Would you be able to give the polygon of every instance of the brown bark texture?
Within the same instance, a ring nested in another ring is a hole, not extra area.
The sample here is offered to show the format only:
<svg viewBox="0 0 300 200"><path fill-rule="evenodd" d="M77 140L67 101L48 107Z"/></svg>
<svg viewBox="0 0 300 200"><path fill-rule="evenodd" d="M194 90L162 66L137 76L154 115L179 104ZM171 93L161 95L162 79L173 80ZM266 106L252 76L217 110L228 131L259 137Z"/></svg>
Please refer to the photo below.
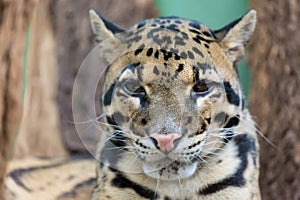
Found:
<svg viewBox="0 0 300 200"><path fill-rule="evenodd" d="M283 199L282 200L300 200L300 88L300 61L299 57L300 53L300 8L299 1L295 0L285 1L277 0L271 1L251 0L252 8L256 9L258 13L258 23L256 31L248 52L248 60L253 72L250 99L250 108L263 134L277 147L273 148L271 144L261 137L260 138L261 155L260 160L261 166L260 181L263 200Z"/></svg>
<svg viewBox="0 0 300 200"><path fill-rule="evenodd" d="M14 158L23 158L27 156L52 157L57 157L66 155L66 151L62 141L59 125L59 117L56 99L57 93L57 72L56 41L54 35L53 27L51 23L51 16L49 8L51 1L47 0L39 1L39 2L30 22L28 39L27 62L26 70L23 73L23 77L26 77L26 81L22 84L25 89L23 107L23 115L17 138L14 144Z"/></svg>
<svg viewBox="0 0 300 200"><path fill-rule="evenodd" d="M22 62L26 31L33 11L34 11L37 1L35 0L20 0L16 1L2 0L0 2L0 64L1 62L0 71L0 199L3 199L3 183L7 160L11 153L11 145L13 136L17 133L22 112L21 111L22 95L21 91L22 71Z"/></svg>

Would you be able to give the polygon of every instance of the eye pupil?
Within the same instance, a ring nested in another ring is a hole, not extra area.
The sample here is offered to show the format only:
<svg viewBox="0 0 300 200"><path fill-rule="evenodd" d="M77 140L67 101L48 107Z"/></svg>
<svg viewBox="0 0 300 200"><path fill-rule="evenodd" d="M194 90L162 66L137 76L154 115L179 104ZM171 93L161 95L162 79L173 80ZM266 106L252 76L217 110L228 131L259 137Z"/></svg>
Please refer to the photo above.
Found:
<svg viewBox="0 0 300 200"><path fill-rule="evenodd" d="M146 91L145 91L144 87L141 86L136 89L135 88L134 92L130 95L134 97L138 97L145 96L146 95Z"/></svg>
<svg viewBox="0 0 300 200"><path fill-rule="evenodd" d="M146 94L146 92L143 86L139 85L139 83L132 81L127 81L123 88L125 92L129 95L133 97L144 97Z"/></svg>
<svg viewBox="0 0 300 200"><path fill-rule="evenodd" d="M199 93L204 92L205 92L209 90L209 88L207 84L203 81L199 82L199 83L194 85L193 90L195 92L201 92Z"/></svg>
<svg viewBox="0 0 300 200"><path fill-rule="evenodd" d="M203 81L199 81L194 84L196 85L194 85L191 93L193 98L202 97L208 94L213 88L213 83L209 81L207 81L201 80Z"/></svg>
<svg viewBox="0 0 300 200"><path fill-rule="evenodd" d="M139 87L133 91L135 92L133 93L144 93L145 91L145 89L141 86Z"/></svg>

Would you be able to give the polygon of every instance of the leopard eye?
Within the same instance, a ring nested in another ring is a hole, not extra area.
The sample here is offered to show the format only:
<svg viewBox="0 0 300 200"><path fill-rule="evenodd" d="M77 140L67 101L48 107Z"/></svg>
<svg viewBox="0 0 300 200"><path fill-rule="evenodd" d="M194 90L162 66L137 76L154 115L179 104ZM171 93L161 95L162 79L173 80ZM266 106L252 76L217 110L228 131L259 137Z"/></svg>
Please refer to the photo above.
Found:
<svg viewBox="0 0 300 200"><path fill-rule="evenodd" d="M146 92L144 88L144 87L141 86L136 89L134 91L131 95L131 96L136 97L142 97L146 96Z"/></svg>
<svg viewBox="0 0 300 200"><path fill-rule="evenodd" d="M192 89L192 96L198 97L202 97L206 95L212 91L213 87L213 83L209 81L202 80L195 83L195 84Z"/></svg>
<svg viewBox="0 0 300 200"><path fill-rule="evenodd" d="M125 83L123 87L125 92L129 95L133 97L138 97L140 98L146 96L146 92L144 88L145 87L143 87L138 83L134 81L130 80Z"/></svg>

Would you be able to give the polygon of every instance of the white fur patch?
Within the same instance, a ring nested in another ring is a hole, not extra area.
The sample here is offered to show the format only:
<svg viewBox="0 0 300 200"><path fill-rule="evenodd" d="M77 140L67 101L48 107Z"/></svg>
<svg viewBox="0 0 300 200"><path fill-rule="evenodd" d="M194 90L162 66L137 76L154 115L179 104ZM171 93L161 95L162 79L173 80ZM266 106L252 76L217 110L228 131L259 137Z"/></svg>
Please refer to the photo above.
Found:
<svg viewBox="0 0 300 200"><path fill-rule="evenodd" d="M156 162L150 163L147 162L143 163L143 169L144 173L150 177L160 180L175 180L187 178L193 175L195 172L197 168L197 162L195 162L190 164L174 162L174 160L169 159L165 159L160 162Z"/></svg>

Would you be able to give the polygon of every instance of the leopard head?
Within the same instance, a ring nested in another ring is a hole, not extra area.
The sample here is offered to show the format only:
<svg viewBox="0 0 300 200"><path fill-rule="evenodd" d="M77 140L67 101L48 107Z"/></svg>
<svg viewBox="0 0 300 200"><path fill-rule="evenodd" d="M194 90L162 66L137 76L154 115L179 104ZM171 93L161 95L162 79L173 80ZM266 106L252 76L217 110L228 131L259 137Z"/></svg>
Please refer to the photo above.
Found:
<svg viewBox="0 0 300 200"><path fill-rule="evenodd" d="M256 12L252 10L243 16L224 27L215 31L197 21L174 17L168 17L145 20L126 30L122 29L93 11L90 12L92 29L101 49L101 55L108 65L105 77L102 102L107 128L104 133L108 136L106 140L120 149L128 151L134 164L134 168L139 169L148 176L156 179L171 180L190 177L195 173L201 164L209 161L235 134L234 128L238 127L243 114L246 110L237 72L237 64L244 54L244 48L254 30L256 19ZM122 168L118 163L115 167ZM127 161L128 166L133 166Z"/></svg>

